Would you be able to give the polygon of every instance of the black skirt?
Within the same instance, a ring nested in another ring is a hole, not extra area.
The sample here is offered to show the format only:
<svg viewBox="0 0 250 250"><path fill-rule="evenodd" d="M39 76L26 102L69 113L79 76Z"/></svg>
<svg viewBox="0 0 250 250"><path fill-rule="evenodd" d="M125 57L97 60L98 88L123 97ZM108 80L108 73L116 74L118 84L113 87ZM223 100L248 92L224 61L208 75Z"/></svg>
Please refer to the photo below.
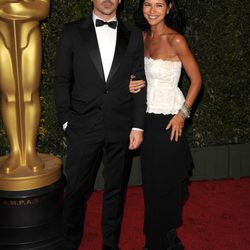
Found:
<svg viewBox="0 0 250 250"><path fill-rule="evenodd" d="M144 231L147 236L155 234L159 236L160 234L164 235L168 231L173 228L177 228L181 224L182 210L184 200L187 198L187 183L191 173L192 161L190 150L184 134L179 138L178 142L172 141L170 140L171 128L166 131L166 127L170 120L174 116L170 115L146 114L144 137L141 149L142 179L144 192L145 210Z"/></svg>

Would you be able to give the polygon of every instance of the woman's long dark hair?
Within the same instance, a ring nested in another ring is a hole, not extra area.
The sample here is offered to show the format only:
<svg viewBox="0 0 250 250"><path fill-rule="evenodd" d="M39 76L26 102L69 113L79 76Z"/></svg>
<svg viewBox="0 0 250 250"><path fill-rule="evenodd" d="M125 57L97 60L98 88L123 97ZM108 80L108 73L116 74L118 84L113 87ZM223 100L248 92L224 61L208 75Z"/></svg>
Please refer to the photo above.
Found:
<svg viewBox="0 0 250 250"><path fill-rule="evenodd" d="M183 13L177 1L178 0L165 0L165 1L167 5L171 4L172 6L169 13L165 17L165 24L169 27L173 29L179 33L182 34L184 33L184 28L185 24L184 17ZM148 23L143 14L143 5L145 0L140 0L138 8L135 14L135 22L138 27L144 31L149 31L150 27Z"/></svg>

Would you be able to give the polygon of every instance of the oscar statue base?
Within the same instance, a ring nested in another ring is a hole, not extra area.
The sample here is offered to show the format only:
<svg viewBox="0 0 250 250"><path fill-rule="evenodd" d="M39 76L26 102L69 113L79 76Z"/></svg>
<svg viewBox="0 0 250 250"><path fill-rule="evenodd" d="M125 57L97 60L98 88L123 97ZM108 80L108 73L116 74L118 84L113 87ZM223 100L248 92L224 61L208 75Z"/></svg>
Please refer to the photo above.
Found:
<svg viewBox="0 0 250 250"><path fill-rule="evenodd" d="M5 173L0 169L0 250L61 250L60 243L62 207L64 182L61 176L61 160L51 155L45 154L37 154L44 164L44 168L35 172L27 167L18 167L10 173ZM5 161L8 156L0 157L0 167Z"/></svg>
<svg viewBox="0 0 250 250"><path fill-rule="evenodd" d="M50 185L60 179L61 175L61 166L62 164L60 159L52 155L39 153L38 155L44 164L44 168L35 172L27 167L18 167L13 171L9 173L5 173L1 172L1 166L7 158L7 156L0 157L0 190L7 191L19 191L30 190L39 188Z"/></svg>
<svg viewBox="0 0 250 250"><path fill-rule="evenodd" d="M0 250L60 250L61 223L63 196L64 181L61 179L56 182L48 186L32 190L22 191L0 191Z"/></svg>

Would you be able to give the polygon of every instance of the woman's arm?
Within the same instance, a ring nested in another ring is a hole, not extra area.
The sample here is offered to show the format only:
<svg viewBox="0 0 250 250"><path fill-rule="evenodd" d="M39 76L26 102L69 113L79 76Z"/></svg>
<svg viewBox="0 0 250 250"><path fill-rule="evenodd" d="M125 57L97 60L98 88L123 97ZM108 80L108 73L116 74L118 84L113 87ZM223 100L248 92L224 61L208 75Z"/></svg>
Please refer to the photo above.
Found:
<svg viewBox="0 0 250 250"><path fill-rule="evenodd" d="M171 42L172 47L182 64L190 80L190 84L183 108L182 109L188 113L192 106L200 90L202 81L200 71L197 63L193 55L188 46L184 37L179 34L174 36ZM178 141L178 137L182 135L182 129L184 126L185 119L185 115L182 110L172 118L166 128L167 129L172 127L171 136L170 135L171 140L175 139L175 141Z"/></svg>
<svg viewBox="0 0 250 250"><path fill-rule="evenodd" d="M143 80L136 80L136 77L133 75L131 75L129 86L129 89L130 93L135 94L141 91L142 88L145 87L145 81Z"/></svg>
<svg viewBox="0 0 250 250"><path fill-rule="evenodd" d="M192 106L200 90L202 81L200 71L197 63L193 55L188 46L184 37L178 34L179 35L176 35L172 42L172 46L177 55L182 63L184 69L188 76L190 80L190 86L188 90L185 102L190 108Z"/></svg>

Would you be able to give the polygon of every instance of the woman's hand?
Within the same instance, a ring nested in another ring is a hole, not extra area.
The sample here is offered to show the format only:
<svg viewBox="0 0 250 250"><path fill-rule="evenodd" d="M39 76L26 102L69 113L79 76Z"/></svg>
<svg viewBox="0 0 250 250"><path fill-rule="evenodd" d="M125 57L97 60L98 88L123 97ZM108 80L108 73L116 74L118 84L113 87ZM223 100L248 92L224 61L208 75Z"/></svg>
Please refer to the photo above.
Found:
<svg viewBox="0 0 250 250"><path fill-rule="evenodd" d="M168 124L166 128L167 130L171 128L172 126L172 129L170 139L171 141L175 138L176 143L178 140L178 136L179 138L182 134L182 128L183 130L185 120L179 115L177 113L170 121Z"/></svg>
<svg viewBox="0 0 250 250"><path fill-rule="evenodd" d="M130 93L136 93L140 92L143 87L145 87L145 81L143 80L135 80L135 76L133 75L131 75L129 86L129 89Z"/></svg>

